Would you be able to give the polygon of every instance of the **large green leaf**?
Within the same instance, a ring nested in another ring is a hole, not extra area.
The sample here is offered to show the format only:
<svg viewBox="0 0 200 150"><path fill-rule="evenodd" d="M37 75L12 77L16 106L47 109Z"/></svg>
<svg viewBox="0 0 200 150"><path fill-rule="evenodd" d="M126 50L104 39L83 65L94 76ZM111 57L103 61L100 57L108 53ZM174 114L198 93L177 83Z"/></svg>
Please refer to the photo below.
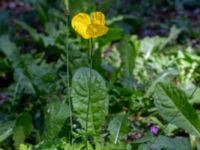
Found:
<svg viewBox="0 0 200 150"><path fill-rule="evenodd" d="M155 105L159 114L166 120L178 126L179 127L184 129L190 133L196 135L196 136L200 136L200 119L199 119L197 114L193 108L188 102L187 96L186 95L183 91L179 89L175 86L171 84L169 84L159 83L156 87L154 95L154 99Z"/></svg>
<svg viewBox="0 0 200 150"><path fill-rule="evenodd" d="M109 28L109 30L107 34L103 36L98 39L100 46L102 47L108 43L109 42L115 41L116 40L120 40L122 38L122 34L123 30L120 28L111 28L113 27Z"/></svg>
<svg viewBox="0 0 200 150"><path fill-rule="evenodd" d="M15 149L19 149L20 144L24 143L25 140L27 136L31 133L32 129L32 116L29 114L25 112L26 113L24 113L17 119L16 124L13 130L13 137L15 148Z"/></svg>
<svg viewBox="0 0 200 150"><path fill-rule="evenodd" d="M70 117L70 113L69 106L63 103L59 102L53 102L47 106L47 110L45 114L45 129L43 135L44 139L47 140L51 140L56 138L64 125L64 122L65 124L67 118Z"/></svg>
<svg viewBox="0 0 200 150"><path fill-rule="evenodd" d="M181 84L181 89L185 92L189 99L189 103L193 104L191 105L195 104L199 104L200 102L200 98L199 100L200 94L200 88L193 84L194 83L189 82L185 82L182 86ZM193 95L192 97L190 96Z"/></svg>
<svg viewBox="0 0 200 150"><path fill-rule="evenodd" d="M13 54L17 53L16 52L16 48L17 48L15 44L16 43L11 42L9 38L9 35L7 34L3 35L1 35L0 38L0 51L2 51L7 58L11 61L13 60Z"/></svg>
<svg viewBox="0 0 200 150"><path fill-rule="evenodd" d="M133 74L133 70L134 68L137 55L137 51L134 47L128 40L124 40L124 42L123 40L119 48L121 58L122 62L123 72L125 77L128 77L132 75Z"/></svg>
<svg viewBox="0 0 200 150"><path fill-rule="evenodd" d="M139 150L151 150L149 149L156 150L161 150L165 149L170 150L179 150L177 149L184 150L191 150L191 146L189 141L188 138L180 137L175 137L175 138L163 136L162 135L160 136L151 138L150 140L152 141L148 142L148 144L141 144L138 149Z"/></svg>
<svg viewBox="0 0 200 150"><path fill-rule="evenodd" d="M13 132L13 128L15 124L15 121L9 121L7 122L0 122L0 144L2 142L10 136L11 136L12 132Z"/></svg>
<svg viewBox="0 0 200 150"><path fill-rule="evenodd" d="M143 54L144 55L144 59L146 59L150 58L151 55L153 51L157 50L160 45L165 39L158 36L154 36L156 37L145 37L142 41L141 39L140 50Z"/></svg>
<svg viewBox="0 0 200 150"><path fill-rule="evenodd" d="M178 37L182 31L182 29L178 29L176 26L172 26L170 30L170 33L167 39L160 45L159 49L162 50L164 48L169 44L177 40Z"/></svg>
<svg viewBox="0 0 200 150"><path fill-rule="evenodd" d="M129 129L128 126L128 122L127 115L125 114L121 114L112 119L110 123L109 124L108 129L115 144L118 142L118 139L125 139L125 138L127 135Z"/></svg>
<svg viewBox="0 0 200 150"><path fill-rule="evenodd" d="M157 83L162 82L168 83L174 79L179 73L177 70L173 69L169 69L169 70L164 71L162 74L157 77L158 78L154 80L151 85L148 89L145 95L145 97L149 97L153 92L157 84Z"/></svg>
<svg viewBox="0 0 200 150"><path fill-rule="evenodd" d="M104 80L99 73L94 70L91 70L91 82L90 86L89 86L90 70L89 68L80 68L74 75L72 81L72 100L74 108L74 110L83 128L85 127L86 123L87 106L89 94L89 88L90 87L90 95L91 93L90 100L90 106L89 111L90 109L89 116L89 128L88 130L90 134L95 134L95 133L100 131L100 128L103 124L105 120L105 116L107 115L108 111L108 97L106 85Z"/></svg>
<svg viewBox="0 0 200 150"><path fill-rule="evenodd" d="M164 148L168 149L169 150L176 150L174 149L178 150L176 149L185 150L191 150L191 148L190 143L188 139L183 137L178 137L174 138L163 136L159 136L159 138L155 141L156 142L151 145L151 149L162 150Z"/></svg>
<svg viewBox="0 0 200 150"><path fill-rule="evenodd" d="M32 150L32 148L27 145L21 144L19 150Z"/></svg>

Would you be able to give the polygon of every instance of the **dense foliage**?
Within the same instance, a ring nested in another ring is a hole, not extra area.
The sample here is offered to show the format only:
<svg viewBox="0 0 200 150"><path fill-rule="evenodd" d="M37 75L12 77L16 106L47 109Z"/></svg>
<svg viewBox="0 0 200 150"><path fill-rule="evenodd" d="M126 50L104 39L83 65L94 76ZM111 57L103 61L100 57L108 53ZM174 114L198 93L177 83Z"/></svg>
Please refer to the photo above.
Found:
<svg viewBox="0 0 200 150"><path fill-rule="evenodd" d="M84 149L95 150L160 150L164 149L171 150L185 150L200 149L200 120L199 116L200 92L199 86L200 82L200 4L198 0L123 0L34 0L7 1L0 0L0 148L4 150L80 150ZM90 13L95 11L102 11L105 15L109 30L106 35L90 40L83 39L71 28L71 18L78 13L83 12ZM93 51L92 58L90 59L91 47Z"/></svg>

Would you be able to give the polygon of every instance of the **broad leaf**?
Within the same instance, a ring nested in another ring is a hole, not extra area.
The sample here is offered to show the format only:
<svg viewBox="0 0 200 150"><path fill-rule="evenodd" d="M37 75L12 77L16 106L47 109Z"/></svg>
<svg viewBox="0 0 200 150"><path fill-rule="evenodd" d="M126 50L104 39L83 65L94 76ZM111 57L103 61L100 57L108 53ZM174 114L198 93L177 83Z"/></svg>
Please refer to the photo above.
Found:
<svg viewBox="0 0 200 150"><path fill-rule="evenodd" d="M159 138L151 145L151 149L162 150L164 148L168 149L169 150L179 149L184 150L184 149L187 150L191 150L191 148L190 143L188 139L183 137L178 137L174 138L163 136L159 136Z"/></svg>
<svg viewBox="0 0 200 150"><path fill-rule="evenodd" d="M140 46L140 50L144 55L144 59L148 59L151 55L151 53L155 50L157 50L160 45L165 39L162 38L158 36L154 36L156 37L145 37L141 42Z"/></svg>
<svg viewBox="0 0 200 150"><path fill-rule="evenodd" d="M51 140L56 138L64 125L65 122L68 117L70 117L70 111L68 105L65 104L60 102L56 102L52 103L47 106L47 110L45 114L45 129L43 135L45 140Z"/></svg>
<svg viewBox="0 0 200 150"><path fill-rule="evenodd" d="M181 90L176 87L176 86L169 84L159 83L155 89L154 98L155 105L159 114L166 120L178 126L179 127L184 129L190 133L196 135L196 136L200 136L200 119L199 119L197 114L193 108L188 102L188 100L186 94Z"/></svg>
<svg viewBox="0 0 200 150"><path fill-rule="evenodd" d="M145 95L145 97L149 97L153 92L157 84L157 83L162 82L168 83L174 79L179 73L178 71L174 69L169 69L171 70L167 70L157 77L157 79L153 81L153 82L149 88L148 89Z"/></svg>
<svg viewBox="0 0 200 150"><path fill-rule="evenodd" d="M129 127L128 129L128 123L127 116L126 114L123 114L119 115L112 119L110 123L109 124L108 129L115 144L118 142L118 139L125 139L126 135L127 136L128 131Z"/></svg>
<svg viewBox="0 0 200 150"><path fill-rule="evenodd" d="M31 133L32 129L32 117L31 115L27 113L24 113L17 119L16 124L13 130L13 137L15 148L15 149L19 149L20 144L23 144L27 136Z"/></svg>
<svg viewBox="0 0 200 150"><path fill-rule="evenodd" d="M159 49L161 50L167 46L169 44L175 41L176 41L176 40L182 31L182 30L177 28L176 26L172 26L170 30L170 33L167 39L160 45Z"/></svg>
<svg viewBox="0 0 200 150"><path fill-rule="evenodd" d="M104 80L99 73L94 70L91 70L91 82L90 86L89 86L90 70L89 68L80 68L74 75L72 81L72 100L74 108L74 110L83 128L85 128L86 124L87 106L89 95L89 87L90 87L90 97L89 120L89 128L88 130L90 134L95 134L95 133L100 131L101 128L100 128L103 124L105 120L105 118L108 112L108 97L106 85Z"/></svg>
<svg viewBox="0 0 200 150"><path fill-rule="evenodd" d="M122 38L122 34L123 30L120 28L109 28L109 30L107 34L102 37L100 37L98 41L99 41L100 46L102 47L108 43L109 42L115 41L121 39Z"/></svg>
<svg viewBox="0 0 200 150"><path fill-rule="evenodd" d="M0 144L2 142L10 136L11 136L12 132L13 132L13 128L15 124L15 121L9 121L7 122L0 122Z"/></svg>
<svg viewBox="0 0 200 150"><path fill-rule="evenodd" d="M122 41L122 42L119 48L121 58L122 62L122 64L124 75L125 77L129 77L133 74L133 70L134 68L137 55L137 52L133 45L132 45L126 40Z"/></svg>
<svg viewBox="0 0 200 150"><path fill-rule="evenodd" d="M147 143L149 144L141 144L138 149L139 150L151 150L149 149L156 150L161 150L165 149L170 150L179 150L177 149L184 150L191 150L191 146L189 140L186 138L182 137L178 137L174 138L163 136L158 136L160 137L156 137L152 138L150 142Z"/></svg>
<svg viewBox="0 0 200 150"><path fill-rule="evenodd" d="M196 86L192 83L191 82L188 82L184 83L181 87L181 89L185 92L189 99L189 103L194 104L199 104L200 102L200 98L199 100L200 94L200 88Z"/></svg>
<svg viewBox="0 0 200 150"><path fill-rule="evenodd" d="M17 48L15 44L16 43L11 42L9 38L9 35L5 34L5 35L0 36L0 51L2 51L7 58L11 61L13 61L13 53L16 53L16 48Z"/></svg>
<svg viewBox="0 0 200 150"><path fill-rule="evenodd" d="M20 150L32 150L32 148L26 145L22 144L20 146Z"/></svg>

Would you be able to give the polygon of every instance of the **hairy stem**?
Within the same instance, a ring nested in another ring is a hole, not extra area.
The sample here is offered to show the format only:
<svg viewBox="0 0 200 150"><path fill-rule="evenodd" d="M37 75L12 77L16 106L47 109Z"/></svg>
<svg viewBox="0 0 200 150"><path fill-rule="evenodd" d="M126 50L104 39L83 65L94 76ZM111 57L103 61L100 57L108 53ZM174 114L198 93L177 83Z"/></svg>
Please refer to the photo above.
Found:
<svg viewBox="0 0 200 150"><path fill-rule="evenodd" d="M72 116L73 118L72 114L73 116L72 109L71 95L70 84L70 79L69 64L69 45L68 41L69 37L69 26L70 28L69 21L69 16L70 18L69 11L69 2L68 0L64 0L65 9L66 21L67 30L66 41L66 62L67 66L66 64L67 78L67 95L68 103L70 111L70 131L69 138L71 145L73 141L72 139L73 125L73 119Z"/></svg>
<svg viewBox="0 0 200 150"><path fill-rule="evenodd" d="M86 122L86 126L85 131L86 129L85 133L86 139L86 146L88 150L87 138L88 140L88 132L89 118L90 107L91 93L91 84L92 70L92 59L93 47L93 43L91 38L89 41L89 70L90 68L89 74L88 93L88 98L87 107Z"/></svg>

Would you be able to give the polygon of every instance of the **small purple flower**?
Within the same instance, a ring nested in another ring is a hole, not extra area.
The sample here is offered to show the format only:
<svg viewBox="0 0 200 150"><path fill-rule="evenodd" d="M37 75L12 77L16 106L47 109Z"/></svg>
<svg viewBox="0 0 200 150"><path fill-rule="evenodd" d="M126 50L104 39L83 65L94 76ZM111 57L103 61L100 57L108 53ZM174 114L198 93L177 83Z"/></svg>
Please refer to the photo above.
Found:
<svg viewBox="0 0 200 150"><path fill-rule="evenodd" d="M156 125L151 125L150 128L150 130L153 135L157 135L158 133L158 129Z"/></svg>

